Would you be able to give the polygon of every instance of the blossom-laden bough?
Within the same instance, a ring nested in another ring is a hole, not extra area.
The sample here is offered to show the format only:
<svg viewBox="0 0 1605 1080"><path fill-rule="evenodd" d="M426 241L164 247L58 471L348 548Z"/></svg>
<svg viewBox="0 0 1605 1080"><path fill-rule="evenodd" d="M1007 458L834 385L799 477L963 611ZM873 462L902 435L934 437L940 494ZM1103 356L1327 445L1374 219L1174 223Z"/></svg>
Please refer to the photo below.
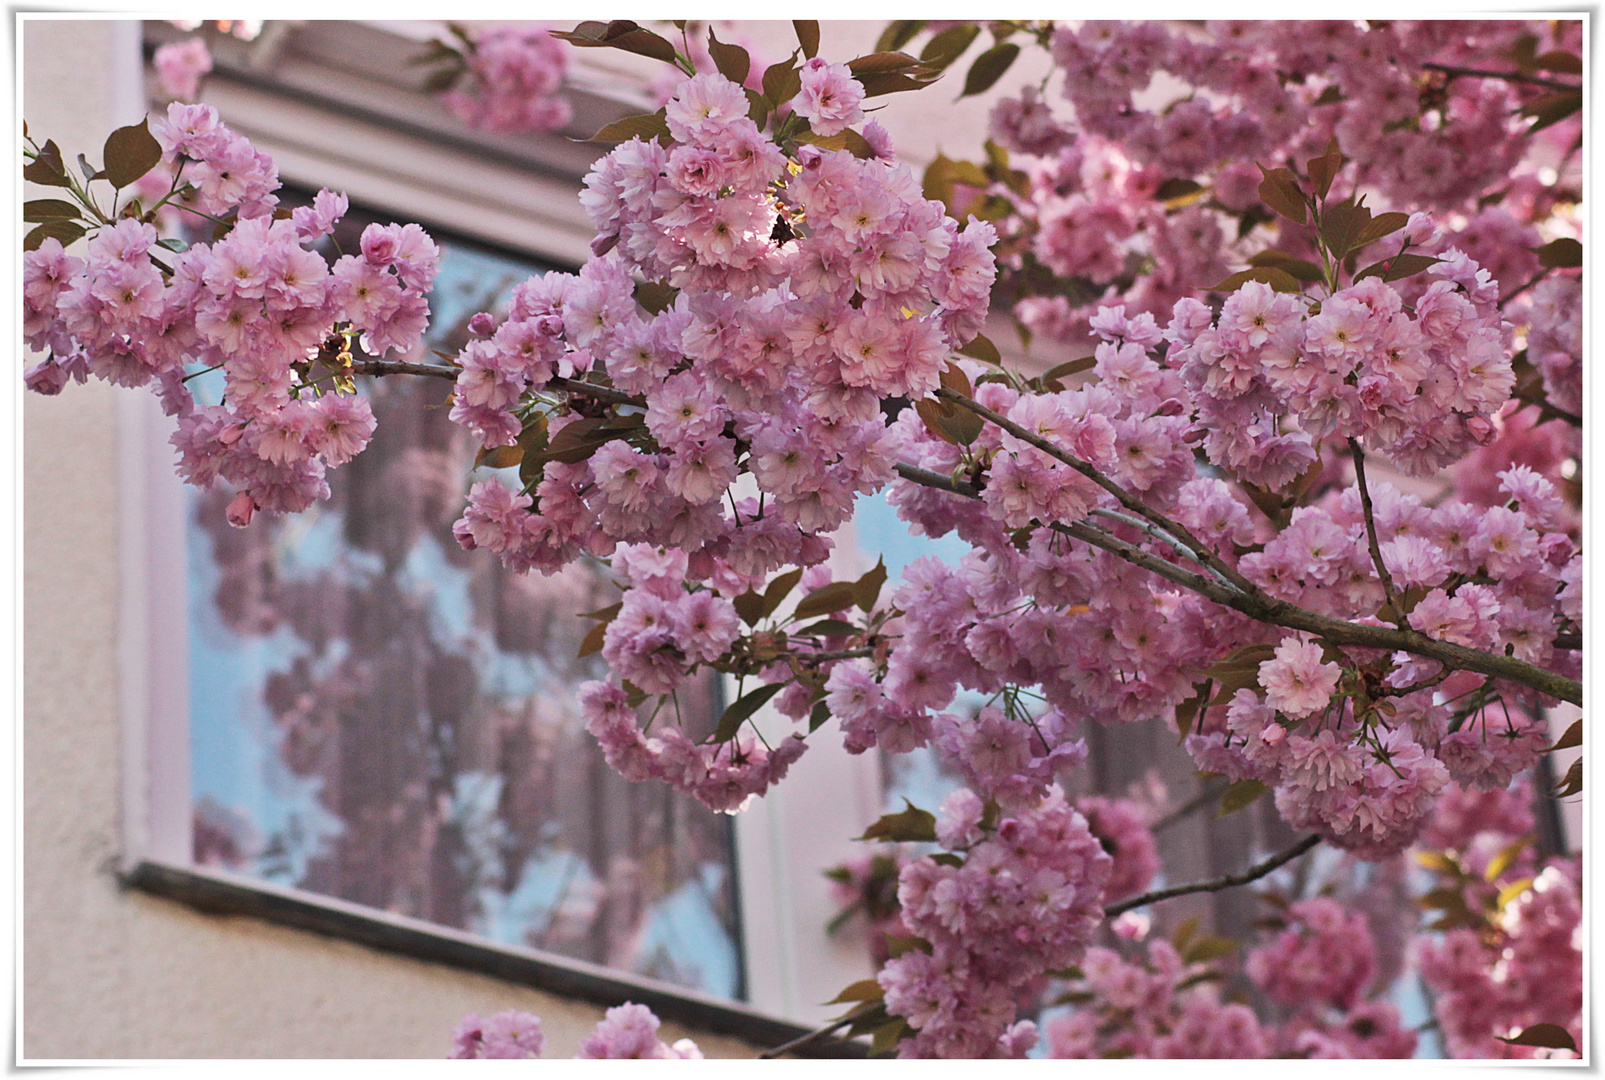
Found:
<svg viewBox="0 0 1605 1080"><path fill-rule="evenodd" d="M307 507L374 431L354 377L407 374L452 380L451 416L484 446L456 537L523 573L606 559L625 593L586 640L613 672L581 693L588 728L627 779L662 781L728 813L767 791L833 719L849 752L935 750L965 783L933 814L912 806L875 824L865 838L934 845L901 861L878 978L845 990L842 1028L905 1056L1021 1056L1039 1040L1019 1008L1051 976L1081 1008L1048 1026L1048 1048L1063 1055L1399 1056L1416 1045L1390 1004L1365 997L1375 949L1361 920L1327 897L1286 902L1278 934L1248 955L1245 974L1284 1018L1273 1023L1218 995L1210 938L1143 942L1142 906L1261 880L1320 843L1385 867L1412 846L1441 883L1425 897L1443 914L1419 952L1449 1052L1482 1056L1575 1051L1581 1031L1576 862L1533 854L1511 783L1550 748L1543 707L1581 699L1579 244L1563 235L1574 213L1580 67L1577 23L892 24L877 50L840 64L819 56L819 25L801 21L791 56L760 66L744 46L613 21L533 39L507 28L435 52L478 87L452 99L469 123L544 128L522 117L509 65L567 42L663 60L679 77L661 110L609 124L581 199L597 231L586 266L524 281L501 313L480 313L459 356L415 360L439 252L418 226L374 226L331 266L317 247L347 206L329 191L290 215L276 209L274 166L202 104L115 133L81 181L53 142L28 142L26 178L66 194L26 204L25 338L48 356L26 378L41 393L94 377L154 390L178 423L179 472L192 484L232 484L231 523ZM1305 839L1236 875L1146 892L1129 843L1107 850L1119 807L1067 801L1058 779L1085 759L1084 726L1170 718L1201 771L1224 778L1230 808L1266 795ZM1054 73L996 106L984 164L941 158L916 177L867 102L933 85L987 32L962 92L991 88L1026 46L1047 50ZM972 550L955 566L924 557L889 588L884 568L835 581L824 564L859 497L883 491L916 535L957 534ZM1023 337L1091 338L1091 356L1033 375L1008 364L982 332L992 311L1016 319ZM677 687L709 667L740 688L709 739L693 741L678 723ZM458 1056L538 1055L539 1023L505 1015L458 1031ZM687 1056L656 1041L644 1009L612 1012L582 1056ZM1161 110L1135 104L1158 71L1193 91ZM1489 798L1517 825L1487 831L1450 819ZM156 231L174 213L216 228L191 246ZM210 369L225 375L223 404L197 405L188 380ZM766 737L754 718L768 706L796 723L783 738ZM562 75L555 58L523 90L550 95ZM1054 74L1073 114L1060 117L1046 98ZM198 59L170 61L187 90Z"/></svg>

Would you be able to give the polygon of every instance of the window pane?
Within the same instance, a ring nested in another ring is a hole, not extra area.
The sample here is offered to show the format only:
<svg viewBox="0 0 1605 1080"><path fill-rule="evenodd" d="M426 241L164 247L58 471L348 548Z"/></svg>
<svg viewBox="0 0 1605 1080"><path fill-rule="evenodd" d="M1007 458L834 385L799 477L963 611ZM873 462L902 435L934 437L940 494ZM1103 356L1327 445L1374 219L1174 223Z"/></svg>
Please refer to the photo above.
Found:
<svg viewBox="0 0 1605 1080"><path fill-rule="evenodd" d="M448 421L444 379L366 380L379 427L371 448L329 477L333 497L301 515L259 518L245 531L226 526L224 490L192 494L188 510L191 736L196 863L227 867L272 881L732 997L743 997L730 821L657 783L631 785L613 773L579 720L574 688L602 672L600 657L575 658L590 623L573 615L611 605L618 596L601 564L578 565L550 578L512 575L484 553L464 553L452 536L476 448L467 432ZM429 347L453 353L464 341L463 322L540 267L435 237L445 251ZM722 702L713 677L679 696L684 723L709 730ZM356 250L359 220L337 239L344 251Z"/></svg>

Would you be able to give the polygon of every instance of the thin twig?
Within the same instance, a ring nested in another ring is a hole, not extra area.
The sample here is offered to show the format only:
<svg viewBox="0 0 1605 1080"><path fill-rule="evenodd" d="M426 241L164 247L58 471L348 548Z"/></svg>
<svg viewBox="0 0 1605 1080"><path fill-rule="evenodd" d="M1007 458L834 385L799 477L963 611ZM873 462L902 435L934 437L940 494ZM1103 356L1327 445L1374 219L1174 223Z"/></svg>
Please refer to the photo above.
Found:
<svg viewBox="0 0 1605 1080"><path fill-rule="evenodd" d="M1498 306L1502 307L1507 303L1542 281L1547 277L1553 268L1549 267L1543 267L1534 275L1521 285L1499 299Z"/></svg>
<svg viewBox="0 0 1605 1080"><path fill-rule="evenodd" d="M1161 528L1153 524L1102 507L1091 510L1092 515L1107 518L1135 528L1176 550L1204 568L1215 573L1204 558L1190 547ZM1216 574L1221 583L1229 585L1220 575Z"/></svg>
<svg viewBox="0 0 1605 1080"><path fill-rule="evenodd" d="M1451 78L1465 76L1471 77L1490 78L1560 90L1581 92L1581 86L1558 80L1524 74L1519 72L1504 72L1482 69L1459 67L1428 62L1421 65L1424 69L1436 71L1449 75Z"/></svg>
<svg viewBox="0 0 1605 1080"><path fill-rule="evenodd" d="M851 1024L854 1018L850 1016L840 1019L781 1045L759 1053L758 1059L775 1059L786 1053L790 1053L818 1041Z"/></svg>
<svg viewBox="0 0 1605 1080"><path fill-rule="evenodd" d="M1257 621L1318 635L1334 644L1407 652L1498 679L1507 679L1564 701L1583 705L1583 684L1537 665L1438 639L1406 626L1393 627L1343 621L1274 597L1213 556L1208 563L1237 588L1231 589L1087 525L1054 525L1050 527L1106 551ZM1207 548L1187 530L1144 504L1093 467L997 412L943 386L936 394L956 403L1085 475L1140 515L1207 553ZM925 473L938 481L930 485L957 494L969 494L937 473ZM918 484L925 479L899 465L899 473Z"/></svg>
<svg viewBox="0 0 1605 1080"><path fill-rule="evenodd" d="M872 657L876 653L870 648L860 648L830 651L808 652L793 653L789 654L794 660L820 663L851 659Z"/></svg>
<svg viewBox="0 0 1605 1080"><path fill-rule="evenodd" d="M1182 895L1203 892L1215 892L1252 882L1265 876L1308 851L1321 842L1321 835L1311 834L1289 848L1254 865L1240 874L1153 891L1106 907L1104 913L1106 917L1112 918L1130 910Z"/></svg>
<svg viewBox="0 0 1605 1080"><path fill-rule="evenodd" d="M1394 621L1404 626L1405 615L1395 602L1395 589L1392 579L1381 554L1375 522L1373 505L1365 473L1364 453L1357 439L1351 436L1348 441L1355 469L1357 484L1360 493L1371 558L1379 575L1387 602L1394 614Z"/></svg>
<svg viewBox="0 0 1605 1080"><path fill-rule="evenodd" d="M1164 516L1106 476L1096 467L991 409L942 385L936 390L937 395L964 407L1082 474L1107 491L1129 510L1184 541L1203 557L1203 563L1232 585L1246 593L1253 593L1257 588L1182 525Z"/></svg>
<svg viewBox="0 0 1605 1080"><path fill-rule="evenodd" d="M1150 827L1150 831L1156 834L1185 819L1211 803L1221 795L1226 785L1215 784L1206 782L1199 793L1182 806L1161 818Z"/></svg>

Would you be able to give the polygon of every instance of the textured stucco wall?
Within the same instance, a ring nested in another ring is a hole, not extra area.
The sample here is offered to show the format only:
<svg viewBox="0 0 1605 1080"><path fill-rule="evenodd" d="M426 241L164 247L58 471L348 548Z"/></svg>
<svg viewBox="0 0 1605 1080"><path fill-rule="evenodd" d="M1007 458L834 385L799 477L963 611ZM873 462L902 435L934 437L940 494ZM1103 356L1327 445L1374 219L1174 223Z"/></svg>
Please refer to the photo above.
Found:
<svg viewBox="0 0 1605 1080"><path fill-rule="evenodd" d="M28 396L24 409L23 1001L20 1052L25 1059L240 1057L440 1057L461 1014L521 1007L545 1019L549 1057L568 1057L603 1010L441 966L409 960L250 919L204 915L170 902L119 889L115 875L121 848L117 654L118 582L117 393L96 383L71 387L56 399ZM137 115L138 26L99 21L30 20L24 24L24 113L35 138L54 137L70 162L81 149L94 154L112 127ZM665 1026L665 1038L694 1037L709 1056L751 1056L741 1043Z"/></svg>

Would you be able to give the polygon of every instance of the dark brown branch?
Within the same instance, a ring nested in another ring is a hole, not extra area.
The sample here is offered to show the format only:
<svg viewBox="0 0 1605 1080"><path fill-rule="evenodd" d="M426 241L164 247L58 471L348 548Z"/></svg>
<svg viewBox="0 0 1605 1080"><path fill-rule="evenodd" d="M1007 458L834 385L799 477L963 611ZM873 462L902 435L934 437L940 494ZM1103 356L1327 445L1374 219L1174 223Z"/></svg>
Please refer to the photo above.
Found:
<svg viewBox="0 0 1605 1080"><path fill-rule="evenodd" d="M445 378L455 380L462 369L453 365L386 360L353 360L351 367L352 373L377 376L405 374ZM643 400L611 387L555 376L546 383L546 389L586 396L612 404L646 407Z"/></svg>
<svg viewBox="0 0 1605 1080"><path fill-rule="evenodd" d="M1582 633L1557 633L1553 640L1553 646L1558 649L1577 651L1582 650Z"/></svg>
<svg viewBox="0 0 1605 1080"><path fill-rule="evenodd" d="M1250 592L1241 592L1177 566L1114 536L1080 523L1069 525L1054 523L1053 529L1108 551L1129 562L1261 622L1312 633L1334 644L1414 653L1453 666L1525 685L1555 698L1582 705L1581 683L1516 659L1435 639L1414 629L1350 622L1319 614L1275 598L1248 582ZM900 464L896 469L906 479L972 498L979 497L937 473Z"/></svg>
<svg viewBox="0 0 1605 1080"><path fill-rule="evenodd" d="M1174 897L1202 892L1215 892L1250 883L1261 878L1302 855L1320 843L1322 838L1317 834L1311 834L1285 850L1270 857L1239 874L1225 876L1217 879L1176 886L1147 893L1107 906L1104 910L1105 917L1112 918L1130 910Z"/></svg>
<svg viewBox="0 0 1605 1080"><path fill-rule="evenodd" d="M1559 90L1581 92L1581 86L1559 80L1530 75L1518 72L1506 72L1453 66L1429 62L1421 64L1424 69L1441 72L1451 77L1470 77L1489 78Z"/></svg>
<svg viewBox="0 0 1605 1080"><path fill-rule="evenodd" d="M837 1020L788 1042L760 1053L758 1059L774 1059L797 1050L829 1036L852 1023L854 1018L849 1016Z"/></svg>
<svg viewBox="0 0 1605 1080"><path fill-rule="evenodd" d="M851 659L872 657L876 654L872 648L863 648L813 652L799 652L786 654L790 658L801 662L822 663Z"/></svg>
<svg viewBox="0 0 1605 1080"><path fill-rule="evenodd" d="M1223 792L1228 785L1209 782L1205 781L1202 786L1202 790L1185 804L1161 818L1150 827L1150 831L1156 834L1185 819L1216 800Z"/></svg>
<svg viewBox="0 0 1605 1080"><path fill-rule="evenodd" d="M1550 267L1543 267L1532 277L1509 293L1499 299L1498 306L1502 307L1507 303L1544 280L1554 268Z"/></svg>
<svg viewBox="0 0 1605 1080"><path fill-rule="evenodd" d="M1087 477L1112 495L1129 510L1158 526L1194 549L1205 565L1238 589L1250 594L1257 588L1183 526L1161 514L1111 479L1090 463L1077 457L993 410L942 385L937 391L937 395L953 402L996 424L1006 431Z"/></svg>
<svg viewBox="0 0 1605 1080"><path fill-rule="evenodd" d="M1374 509L1365 474L1364 453L1357 439L1351 436L1348 441L1356 473L1356 479L1360 494L1371 557L1382 583L1386 601L1394 613L1394 620L1403 626L1405 616L1395 603L1395 588L1390 574L1385 565L1380 549L1374 517Z"/></svg>
<svg viewBox="0 0 1605 1080"><path fill-rule="evenodd" d="M450 365L386 360L354 360L351 364L351 371L355 374L379 376L403 374L438 377L455 380L462 369Z"/></svg>

